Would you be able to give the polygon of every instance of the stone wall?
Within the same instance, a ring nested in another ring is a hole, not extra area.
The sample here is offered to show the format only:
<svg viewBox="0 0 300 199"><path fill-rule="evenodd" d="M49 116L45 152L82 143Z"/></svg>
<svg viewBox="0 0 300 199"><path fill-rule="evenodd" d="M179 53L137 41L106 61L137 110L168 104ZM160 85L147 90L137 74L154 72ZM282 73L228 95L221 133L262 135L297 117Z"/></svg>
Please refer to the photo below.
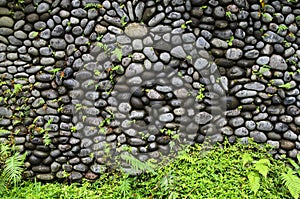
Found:
<svg viewBox="0 0 300 199"><path fill-rule="evenodd" d="M118 0L114 1L82 0L0 0L0 113L1 141L7 141L18 146L20 151L29 153L25 163L27 177L36 177L40 180L55 180L67 178L73 181L84 178L95 179L103 173L119 165L127 171L132 171L126 159L130 154L142 161L153 159L159 161L170 154L174 154L187 144L221 142L227 137L233 144L238 137L245 141L251 136L258 143L269 143L275 147L274 155L286 154L294 158L299 153L300 145L299 127L300 123L300 97L299 93L300 69L298 61L300 54L299 48L300 4L295 0L286 1L230 0L182 0L130 1Z"/></svg>

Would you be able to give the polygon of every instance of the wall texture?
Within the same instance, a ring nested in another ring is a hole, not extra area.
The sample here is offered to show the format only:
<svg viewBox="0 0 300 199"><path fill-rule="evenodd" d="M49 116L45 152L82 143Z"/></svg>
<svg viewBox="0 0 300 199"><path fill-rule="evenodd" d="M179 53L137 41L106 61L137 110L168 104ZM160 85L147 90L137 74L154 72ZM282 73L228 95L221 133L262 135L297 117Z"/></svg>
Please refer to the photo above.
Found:
<svg viewBox="0 0 300 199"><path fill-rule="evenodd" d="M274 154L286 154L291 157L296 157L300 148L299 126L300 122L300 97L299 93L300 69L298 61L300 54L299 48L300 40L300 4L295 0L266 1L250 0L183 0L129 1L119 0L113 1L81 0L0 0L0 114L1 140L17 145L22 152L28 152L28 157L25 163L27 176L46 181L67 178L73 181L84 178L95 179L104 172L118 165L130 172L130 167L125 160L130 154L143 161L151 159L160 160L178 150L186 144L220 142L226 137L233 143L238 137L245 141L251 136L258 143L269 143L275 147Z"/></svg>

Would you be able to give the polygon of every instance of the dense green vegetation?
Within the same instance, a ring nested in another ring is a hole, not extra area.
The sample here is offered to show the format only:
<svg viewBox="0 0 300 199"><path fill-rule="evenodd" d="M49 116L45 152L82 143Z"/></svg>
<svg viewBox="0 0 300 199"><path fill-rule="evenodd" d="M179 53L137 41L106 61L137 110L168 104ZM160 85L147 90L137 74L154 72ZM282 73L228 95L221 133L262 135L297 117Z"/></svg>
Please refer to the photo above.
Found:
<svg viewBox="0 0 300 199"><path fill-rule="evenodd" d="M204 150L201 145L189 147L180 154L177 158L170 161L167 165L158 167L153 171L150 170L138 176L130 176L121 172L109 173L102 175L100 179L93 183L88 182L74 183L70 185L58 183L53 183L43 184L40 182L31 182L27 181L7 189L0 194L0 198L26 198L30 199L45 198L87 198L91 199L96 198L201 198L290 198L298 198L300 181L295 170L300 168L293 162L295 167L293 171L287 164L290 160L284 158L280 160L273 159L271 155L267 153L271 148L267 146L262 146L251 142L247 145L238 144L232 145L224 142L223 146L216 146L209 150ZM141 162L140 169L144 166ZM285 182L287 186L283 186Z"/></svg>

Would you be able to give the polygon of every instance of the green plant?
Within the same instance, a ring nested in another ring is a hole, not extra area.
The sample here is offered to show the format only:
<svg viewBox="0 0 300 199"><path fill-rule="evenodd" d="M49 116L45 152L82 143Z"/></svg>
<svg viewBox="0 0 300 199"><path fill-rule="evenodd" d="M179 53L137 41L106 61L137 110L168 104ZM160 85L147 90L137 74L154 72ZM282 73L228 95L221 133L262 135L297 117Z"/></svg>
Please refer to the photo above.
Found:
<svg viewBox="0 0 300 199"><path fill-rule="evenodd" d="M103 8L102 4L96 3L87 3L84 7L84 9L88 9L92 8L96 9Z"/></svg>
<svg viewBox="0 0 300 199"><path fill-rule="evenodd" d="M120 48L116 48L111 52L117 57L118 61L121 61L123 56L123 53L121 49Z"/></svg>
<svg viewBox="0 0 300 199"><path fill-rule="evenodd" d="M75 133L77 131L77 127L76 126L72 126L70 129L72 133Z"/></svg>
<svg viewBox="0 0 300 199"><path fill-rule="evenodd" d="M250 139L248 144L241 144L239 141L232 145L226 140L221 144L217 144L209 148L202 145L187 146L184 150L180 151L178 155L163 164L157 163L154 169L155 173L149 172L142 173L139 175L129 175L117 169L101 174L98 180L92 183L83 180L81 184L75 183L70 184L58 183L46 183L25 181L20 186L14 187L6 192L0 192L1 199L20 198L61 198L85 198L96 199L100 197L104 199L119 198L190 198L194 199L203 198L253 198L276 199L290 199L292 196L287 188L283 184L281 173L287 173L289 169L285 163L285 159L280 160L272 158L268 151L271 150L270 146L255 144ZM270 162L267 178L254 169L254 162L248 162L244 167L242 159L244 154L249 154L255 162L266 158ZM247 180L247 174L252 171L257 172L260 177L260 187L255 195L245 180ZM125 157L127 163L135 165L140 164L129 154L129 158ZM137 169L144 167L146 171L148 166L142 165L137 165ZM68 172L65 177L69 177ZM151 165L149 171L151 171Z"/></svg>
<svg viewBox="0 0 300 199"><path fill-rule="evenodd" d="M288 82L288 83L283 84L278 86L278 87L288 89L292 88L291 87L291 83Z"/></svg>
<svg viewBox="0 0 300 199"><path fill-rule="evenodd" d="M204 85L202 84L200 84L200 88L197 94L196 99L201 100L203 100L205 97L204 93L205 89Z"/></svg>
<svg viewBox="0 0 300 199"><path fill-rule="evenodd" d="M267 13L261 13L262 16L267 19L271 21L273 20L273 17Z"/></svg>
<svg viewBox="0 0 300 199"><path fill-rule="evenodd" d="M257 76L262 77L264 73L268 72L268 70L269 72L271 67L268 65L262 65L264 66L260 67L259 71L255 70L254 69L252 73L255 75L259 75Z"/></svg>
<svg viewBox="0 0 300 199"><path fill-rule="evenodd" d="M254 193L256 195L260 187L261 176L264 176L262 177L267 178L268 173L270 169L270 161L267 159L262 159L255 161L250 154L246 153L242 156L243 166L249 165L248 166L248 168L249 172L247 173L248 181L249 179L249 184L251 189Z"/></svg>
<svg viewBox="0 0 300 199"><path fill-rule="evenodd" d="M287 30L288 28L286 25L282 24L278 26L278 28L277 33Z"/></svg>
<svg viewBox="0 0 300 199"><path fill-rule="evenodd" d="M32 37L35 38L39 35L39 32L34 31L33 33L32 31Z"/></svg>
<svg viewBox="0 0 300 199"><path fill-rule="evenodd" d="M23 85L21 84L14 84L13 93L12 91L11 97L16 95L22 91L22 89Z"/></svg>
<svg viewBox="0 0 300 199"><path fill-rule="evenodd" d="M122 26L122 27L127 26L125 25L129 22L125 21L126 19L126 15L124 15L121 19L120 21Z"/></svg>
<svg viewBox="0 0 300 199"><path fill-rule="evenodd" d="M191 55L187 55L186 58L186 60L191 61L192 61L192 56Z"/></svg>
<svg viewBox="0 0 300 199"><path fill-rule="evenodd" d="M233 45L234 37L235 36L230 36L230 39L226 41L230 47L231 46Z"/></svg>
<svg viewBox="0 0 300 199"><path fill-rule="evenodd" d="M146 163L139 160L132 155L130 154L121 154L121 159L126 160L124 161L131 165L132 169L136 172L146 171L151 173L155 174L154 165L152 165L152 164L148 162Z"/></svg>
<svg viewBox="0 0 300 199"><path fill-rule="evenodd" d="M298 0L287 0L287 2L294 3L298 3Z"/></svg>
<svg viewBox="0 0 300 199"><path fill-rule="evenodd" d="M294 199L298 199L300 194L300 188L299 186L300 182L300 178L295 174L297 173L290 168L289 169L286 173L282 173L281 176L282 179L284 184L288 189L290 193Z"/></svg>
<svg viewBox="0 0 300 199"><path fill-rule="evenodd" d="M295 16L295 20L297 21L300 21L300 16L299 14L296 18Z"/></svg>
<svg viewBox="0 0 300 199"><path fill-rule="evenodd" d="M12 185L16 187L21 180L22 179L23 167L25 158L27 154L26 153L22 154L19 153L17 148L14 144L12 133L13 132L9 132L11 133L10 139L12 140L8 141L9 142L0 143L0 171L1 175L0 182L0 191L4 192L6 188ZM14 133L17 134L17 132Z"/></svg>
<svg viewBox="0 0 300 199"><path fill-rule="evenodd" d="M199 8L199 9L203 10L209 7L206 5L204 5Z"/></svg>
<svg viewBox="0 0 300 199"><path fill-rule="evenodd" d="M100 42L96 42L96 46L97 46L103 49L105 53L107 53L111 50L110 47L109 49L107 45Z"/></svg>
<svg viewBox="0 0 300 199"><path fill-rule="evenodd" d="M232 14L231 11L226 11L225 15L229 18L230 18Z"/></svg>
<svg viewBox="0 0 300 199"><path fill-rule="evenodd" d="M192 23L192 20L189 20L185 22L186 23L181 24L181 28L184 29L186 29L188 24Z"/></svg>

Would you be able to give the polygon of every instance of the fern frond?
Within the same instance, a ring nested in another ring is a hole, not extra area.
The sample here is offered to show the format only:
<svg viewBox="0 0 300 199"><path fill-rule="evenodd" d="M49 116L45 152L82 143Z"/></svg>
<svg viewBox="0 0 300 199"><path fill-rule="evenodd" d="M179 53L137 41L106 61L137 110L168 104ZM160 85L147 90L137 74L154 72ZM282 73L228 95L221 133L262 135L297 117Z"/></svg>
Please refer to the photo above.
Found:
<svg viewBox="0 0 300 199"><path fill-rule="evenodd" d="M131 182L129 178L128 179L128 175L125 175L125 176L121 183L120 182L120 186L118 188L120 192L124 199L125 198L129 195L129 191L131 190Z"/></svg>
<svg viewBox="0 0 300 199"><path fill-rule="evenodd" d="M255 196L258 190L259 190L260 184L260 179L259 175L255 172L249 172L247 176L249 181L250 189L254 192Z"/></svg>
<svg viewBox="0 0 300 199"><path fill-rule="evenodd" d="M121 158L131 165L133 170L138 171L146 171L154 174L155 172L151 164L149 163L145 163L139 160L132 155L130 154L121 154Z"/></svg>
<svg viewBox="0 0 300 199"><path fill-rule="evenodd" d="M300 185L299 187L300 181L300 179L297 175L296 177L296 172L291 169L289 169L287 173L282 173L281 176L283 181L285 185L288 189L290 193L294 199L298 199L300 194Z"/></svg>
<svg viewBox="0 0 300 199"><path fill-rule="evenodd" d="M2 176L3 181L4 181L8 183L14 182L13 183L15 187L19 181L20 183L21 177L22 179L23 166L24 160L26 156L26 154L21 155L19 154L21 153L17 152L10 157L6 159L2 175L1 178Z"/></svg>
<svg viewBox="0 0 300 199"><path fill-rule="evenodd" d="M257 161L254 164L254 169L260 173L260 174L266 178L269 171L269 166L271 165L269 160L267 159L261 159Z"/></svg>
<svg viewBox="0 0 300 199"><path fill-rule="evenodd" d="M242 159L243 165L244 167L247 163L252 162L253 162L253 159L250 154L246 153L242 156Z"/></svg>

